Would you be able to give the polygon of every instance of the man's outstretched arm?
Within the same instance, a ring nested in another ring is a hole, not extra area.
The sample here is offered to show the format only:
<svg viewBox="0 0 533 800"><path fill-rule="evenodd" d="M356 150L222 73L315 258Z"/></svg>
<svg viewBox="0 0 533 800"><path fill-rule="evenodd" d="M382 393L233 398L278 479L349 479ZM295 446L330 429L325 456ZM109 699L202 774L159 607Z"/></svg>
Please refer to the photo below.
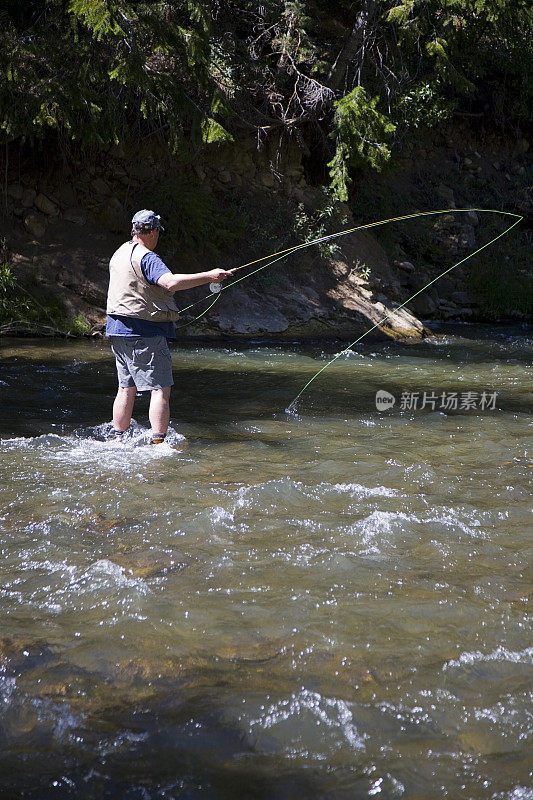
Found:
<svg viewBox="0 0 533 800"><path fill-rule="evenodd" d="M225 270L217 268L208 271L190 274L168 273L161 276L157 282L161 287L171 292L183 290L206 284L211 282L220 283L226 278L232 276L235 270Z"/></svg>

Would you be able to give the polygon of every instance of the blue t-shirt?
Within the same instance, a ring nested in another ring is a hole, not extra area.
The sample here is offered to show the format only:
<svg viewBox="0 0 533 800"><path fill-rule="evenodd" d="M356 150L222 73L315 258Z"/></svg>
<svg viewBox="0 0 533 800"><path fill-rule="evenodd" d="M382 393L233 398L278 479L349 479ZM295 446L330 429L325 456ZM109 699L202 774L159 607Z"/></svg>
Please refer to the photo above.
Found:
<svg viewBox="0 0 533 800"><path fill-rule="evenodd" d="M164 336L168 339L175 339L175 330L173 322L154 322L138 318L119 315L107 315L106 336ZM171 272L158 255L150 251L144 255L141 261L141 267L143 275L148 283L155 285L161 276Z"/></svg>

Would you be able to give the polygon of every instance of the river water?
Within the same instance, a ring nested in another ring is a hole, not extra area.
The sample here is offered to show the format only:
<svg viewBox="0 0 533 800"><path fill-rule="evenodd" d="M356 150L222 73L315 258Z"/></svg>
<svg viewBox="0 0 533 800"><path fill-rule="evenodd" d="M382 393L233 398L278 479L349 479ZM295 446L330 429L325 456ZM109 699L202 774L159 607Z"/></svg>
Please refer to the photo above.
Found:
<svg viewBox="0 0 533 800"><path fill-rule="evenodd" d="M362 342L335 361L302 395L293 414L285 410L310 377L346 345L336 343L290 344L175 345L171 435L161 447L147 447L147 396L138 397L132 433L125 443L104 442L115 388L114 364L106 342L2 340L0 384L0 626L0 797L5 798L118 798L125 800L260 798L264 800L376 798L531 800L532 660L529 620L532 458L526 447L532 402L531 329L463 325L439 330L429 341L415 345ZM379 389L395 395L395 405L379 411L374 400Z"/></svg>

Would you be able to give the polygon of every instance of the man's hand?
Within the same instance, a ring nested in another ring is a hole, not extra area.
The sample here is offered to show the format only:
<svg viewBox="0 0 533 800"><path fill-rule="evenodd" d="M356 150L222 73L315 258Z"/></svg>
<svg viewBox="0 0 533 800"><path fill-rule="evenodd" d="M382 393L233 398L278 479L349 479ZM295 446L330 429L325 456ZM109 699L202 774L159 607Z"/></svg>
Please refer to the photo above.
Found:
<svg viewBox="0 0 533 800"><path fill-rule="evenodd" d="M226 270L217 268L212 270L211 270L206 273L209 277L209 282L220 283L225 279L232 276L237 269Z"/></svg>
<svg viewBox="0 0 533 800"><path fill-rule="evenodd" d="M180 291L211 283L221 283L224 279L233 275L236 269L228 270L218 268L209 271L198 273L189 274L165 273L157 281L158 285L170 292Z"/></svg>

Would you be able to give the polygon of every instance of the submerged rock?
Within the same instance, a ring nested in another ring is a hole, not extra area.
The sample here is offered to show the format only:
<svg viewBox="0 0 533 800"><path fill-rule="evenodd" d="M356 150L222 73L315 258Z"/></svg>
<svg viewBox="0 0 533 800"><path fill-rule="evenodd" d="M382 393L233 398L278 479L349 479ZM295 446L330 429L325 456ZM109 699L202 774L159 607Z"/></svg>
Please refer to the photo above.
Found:
<svg viewBox="0 0 533 800"><path fill-rule="evenodd" d="M0 636L0 659L1 669L4 675L17 675L24 671L34 668L38 664L49 661L53 655L51 649L42 641L23 635L14 634Z"/></svg>
<svg viewBox="0 0 533 800"><path fill-rule="evenodd" d="M233 663L250 665L270 662L287 652L286 643L280 639L271 640L255 635L246 637L240 636L231 638L225 645L217 647L216 652L213 657L217 660L228 661Z"/></svg>
<svg viewBox="0 0 533 800"><path fill-rule="evenodd" d="M124 569L126 574L136 578L146 579L167 574L170 572L177 572L185 569L189 564L190 560L177 560L173 554L157 551L148 550L140 552L119 552L110 556L110 560L117 564Z"/></svg>

